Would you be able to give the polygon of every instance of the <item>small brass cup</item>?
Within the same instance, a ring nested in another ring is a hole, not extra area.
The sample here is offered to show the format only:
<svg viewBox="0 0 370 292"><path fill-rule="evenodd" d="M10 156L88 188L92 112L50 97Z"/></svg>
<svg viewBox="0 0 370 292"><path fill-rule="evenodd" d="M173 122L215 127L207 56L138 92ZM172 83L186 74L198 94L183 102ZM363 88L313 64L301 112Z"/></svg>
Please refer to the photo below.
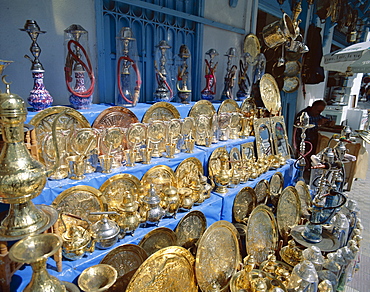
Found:
<svg viewBox="0 0 370 292"><path fill-rule="evenodd" d="M69 164L69 178L72 179L77 180L81 180L85 178L84 173L85 175L86 167L86 160L81 156L76 156L78 155L74 156L70 156L66 158Z"/></svg>
<svg viewBox="0 0 370 292"><path fill-rule="evenodd" d="M99 158L100 165L102 170L102 173L111 173L112 169L113 161L114 158L113 155L100 155Z"/></svg>
<svg viewBox="0 0 370 292"><path fill-rule="evenodd" d="M166 157L169 158L173 158L176 156L174 156L176 148L176 144L172 143L168 144L166 144Z"/></svg>
<svg viewBox="0 0 370 292"><path fill-rule="evenodd" d="M125 149L126 159L126 165L127 167L131 167L135 166L136 158L136 156L137 152L135 150L131 149L127 149L126 151Z"/></svg>
<svg viewBox="0 0 370 292"><path fill-rule="evenodd" d="M151 162L152 153L152 149L150 148L144 148L142 149L141 150L142 160L143 162L141 163L146 164L150 164Z"/></svg>

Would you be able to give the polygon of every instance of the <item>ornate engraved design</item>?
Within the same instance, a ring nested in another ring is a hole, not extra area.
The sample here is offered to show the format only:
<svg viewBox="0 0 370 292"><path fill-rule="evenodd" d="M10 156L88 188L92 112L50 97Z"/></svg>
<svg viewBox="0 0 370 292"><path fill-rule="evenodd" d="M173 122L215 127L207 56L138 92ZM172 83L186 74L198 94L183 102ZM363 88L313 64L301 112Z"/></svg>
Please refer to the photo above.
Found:
<svg viewBox="0 0 370 292"><path fill-rule="evenodd" d="M262 76L260 83L260 87L261 97L264 104L268 111L272 114L277 114L279 111L281 107L281 103L280 92L277 84L275 78L271 75L267 73Z"/></svg>
<svg viewBox="0 0 370 292"><path fill-rule="evenodd" d="M257 36L253 34L250 34L245 37L243 47L243 53L249 53L250 57L251 56L254 60L260 52L260 43Z"/></svg>
<svg viewBox="0 0 370 292"><path fill-rule="evenodd" d="M194 104L190 110L188 115L189 117L193 117L195 119L199 117L200 115L204 115L210 118L212 118L216 111L213 105L210 101L206 100L199 100Z"/></svg>
<svg viewBox="0 0 370 292"><path fill-rule="evenodd" d="M72 151L73 152L78 155L85 154L85 155L91 152L92 150L97 148L98 144L98 134L97 130L90 128L79 128L81 129L77 129L71 133L69 141L70 147Z"/></svg>
<svg viewBox="0 0 370 292"><path fill-rule="evenodd" d="M167 102L157 102L148 109L144 115L142 119L143 124L144 123L148 123L152 122L156 120L168 121L172 119L179 119L181 118L180 114L176 108L171 104Z"/></svg>
<svg viewBox="0 0 370 292"><path fill-rule="evenodd" d="M225 154L228 156L230 155L228 153L225 147L220 147L214 150L209 158L208 165L208 172L210 176L214 176L218 174L221 169L221 162L220 157Z"/></svg>
<svg viewBox="0 0 370 292"><path fill-rule="evenodd" d="M163 191L169 187L171 186L173 187L177 187L178 182L177 181L174 171L169 167L165 165L157 165L148 170L144 175L141 180L141 185L145 188L144 192L148 190L151 184L153 184L156 191L159 196L163 197Z"/></svg>
<svg viewBox="0 0 370 292"><path fill-rule="evenodd" d="M195 135L195 122L194 118L190 117L185 117L185 118L182 123L181 132L182 135L186 137L190 137L188 136L194 137Z"/></svg>
<svg viewBox="0 0 370 292"><path fill-rule="evenodd" d="M270 196L270 194L269 189L270 189L268 180L262 179L256 185L254 189L256 196L257 200L257 204L264 204L266 203Z"/></svg>
<svg viewBox="0 0 370 292"><path fill-rule="evenodd" d="M92 127L98 129L116 127L129 128L130 125L134 123L138 123L139 121L135 114L130 110L124 107L120 106L112 106L102 111L97 117L93 123Z"/></svg>
<svg viewBox="0 0 370 292"><path fill-rule="evenodd" d="M159 142L165 139L166 135L166 127L163 121L162 121L156 120L158 121L154 121L148 125L147 135L148 139L152 142Z"/></svg>
<svg viewBox="0 0 370 292"><path fill-rule="evenodd" d="M269 189L270 195L273 201L278 200L281 193L283 189L284 184L284 180L283 176L281 172L275 172L270 179L269 185Z"/></svg>
<svg viewBox="0 0 370 292"><path fill-rule="evenodd" d="M138 245L145 250L148 255L149 256L153 254L157 251L161 249L169 246L173 246L177 245L177 239L176 235L174 231L168 228L164 227L160 227L151 231L145 235L139 243Z"/></svg>
<svg viewBox="0 0 370 292"><path fill-rule="evenodd" d="M253 210L257 204L257 200L255 192L253 188L249 187L244 187L239 191L234 200L233 207L233 215L236 222L245 223L247 222L248 217Z"/></svg>
<svg viewBox="0 0 370 292"><path fill-rule="evenodd" d="M185 248L189 248L196 244L200 238L201 238L207 227L206 217L202 212L195 210L190 212L181 219L176 228L175 231L177 238L178 245L179 245Z"/></svg>
<svg viewBox="0 0 370 292"><path fill-rule="evenodd" d="M140 144L144 144L146 140L147 136L146 126L142 123L134 123L133 125L132 123L127 131L126 139L127 139L128 146L129 148Z"/></svg>
<svg viewBox="0 0 370 292"><path fill-rule="evenodd" d="M235 100L231 99L225 99L221 104L217 112L218 114L223 113L229 113L240 112L240 110L239 106Z"/></svg>
<svg viewBox="0 0 370 292"><path fill-rule="evenodd" d="M179 189L184 187L193 189L193 187L200 186L200 175L203 175L203 168L202 164L197 157L189 157L181 162L178 166L175 172L175 175L178 183L178 187Z"/></svg>

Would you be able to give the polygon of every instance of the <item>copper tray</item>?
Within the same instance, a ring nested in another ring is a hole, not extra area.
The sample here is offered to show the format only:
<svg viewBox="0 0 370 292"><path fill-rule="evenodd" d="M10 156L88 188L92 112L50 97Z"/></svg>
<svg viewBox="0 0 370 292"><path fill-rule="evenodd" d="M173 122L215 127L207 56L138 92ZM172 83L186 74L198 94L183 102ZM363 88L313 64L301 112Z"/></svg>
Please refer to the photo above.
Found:
<svg viewBox="0 0 370 292"><path fill-rule="evenodd" d="M255 192L253 188L249 187L244 187L239 191L234 200L233 207L233 216L235 221L238 222L242 223L246 223L248 219L248 217L253 210L257 204L257 200Z"/></svg>
<svg viewBox="0 0 370 292"><path fill-rule="evenodd" d="M124 107L120 106L112 106L102 111L96 118L91 127L98 129L116 127L128 128L132 123L137 123L139 121L135 114L130 110Z"/></svg>
<svg viewBox="0 0 370 292"><path fill-rule="evenodd" d="M177 239L176 235L174 231L166 227L159 227L155 229L154 229L146 234L139 243L138 245L145 250L148 255L149 256L153 254L157 251L163 248L170 246L176 246L177 244Z"/></svg>
<svg viewBox="0 0 370 292"><path fill-rule="evenodd" d="M149 123L156 120L168 121L172 119L177 119L181 118L180 114L176 108L176 107L171 104L172 103L164 102L158 102L154 104L145 112L145 113L142 119L143 124L144 123Z"/></svg>
<svg viewBox="0 0 370 292"><path fill-rule="evenodd" d="M201 211L193 210L184 216L180 221L175 229L175 233L177 237L178 245L188 249L197 244L197 243L202 236L205 231L207 227L207 223L205 215Z"/></svg>

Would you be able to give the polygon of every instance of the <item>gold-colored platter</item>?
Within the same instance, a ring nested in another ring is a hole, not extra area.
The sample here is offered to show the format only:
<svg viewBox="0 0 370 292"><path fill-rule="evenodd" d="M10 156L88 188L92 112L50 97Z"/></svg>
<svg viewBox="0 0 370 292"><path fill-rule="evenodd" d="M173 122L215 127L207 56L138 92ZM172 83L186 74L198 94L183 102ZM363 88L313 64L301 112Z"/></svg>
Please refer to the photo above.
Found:
<svg viewBox="0 0 370 292"><path fill-rule="evenodd" d="M78 155L90 153L92 150L97 148L98 146L98 134L97 130L90 128L79 128L72 132L70 136L70 147L73 152Z"/></svg>
<svg viewBox="0 0 370 292"><path fill-rule="evenodd" d="M178 245L177 243L177 239L176 235L174 231L166 227L159 227L147 233L142 239L139 243L138 245L145 250L148 255L149 256L153 254L157 251L163 248L170 246L174 246Z"/></svg>
<svg viewBox="0 0 370 292"><path fill-rule="evenodd" d="M199 117L200 115L204 115L210 118L212 118L216 111L213 105L210 101L206 100L199 100L194 104L190 110L188 115L189 117L193 117L195 119Z"/></svg>
<svg viewBox="0 0 370 292"><path fill-rule="evenodd" d="M258 206L260 204L266 204L268 200L270 197L270 188L269 183L267 180L263 179L259 181L254 188L255 194L256 194L257 202Z"/></svg>
<svg viewBox="0 0 370 292"><path fill-rule="evenodd" d="M126 173L122 173L113 176L104 182L99 189L101 191L102 195L105 199L106 204L107 202L108 211L116 211L115 207L120 205L123 201L126 191L135 196L136 200L140 197L141 187L140 180L133 175Z"/></svg>
<svg viewBox="0 0 370 292"><path fill-rule="evenodd" d="M190 117L185 117L182 123L181 130L181 134L185 136L186 137L190 137L188 136L194 137L195 135L195 122L194 118Z"/></svg>
<svg viewBox="0 0 370 292"><path fill-rule="evenodd" d="M190 252L183 247L175 246L170 246L158 251L147 259L138 269L132 278L125 292L151 292L163 291L184 292L198 292L194 270L194 259Z"/></svg>
<svg viewBox="0 0 370 292"><path fill-rule="evenodd" d="M238 232L233 224L224 220L220 220L212 224L204 233L199 242L197 251L195 268L197 281L202 292L215 291L225 291L228 287L230 279L236 272L241 260L238 238Z"/></svg>
<svg viewBox="0 0 370 292"><path fill-rule="evenodd" d="M176 108L176 107L171 104L167 102L158 102L154 104L146 111L142 119L143 124L144 123L149 123L156 120L168 121L172 119L179 119L181 118L180 114Z"/></svg>
<svg viewBox="0 0 370 292"><path fill-rule="evenodd" d="M137 116L130 110L124 107L120 106L112 106L102 111L96 118L91 127L98 129L116 127L128 128L131 124L139 122Z"/></svg>
<svg viewBox="0 0 370 292"><path fill-rule="evenodd" d="M153 184L157 192L157 194L161 196L162 192L166 189L171 186L173 187L177 187L178 183L174 172L171 168L165 165L157 165L148 170L144 175L141 180L141 184L144 188L144 192L148 190L151 184Z"/></svg>
<svg viewBox="0 0 370 292"><path fill-rule="evenodd" d="M223 101L218 109L217 113L219 114L222 113L232 113L236 112L239 113L240 111L240 110L239 106L235 100L231 99L227 99Z"/></svg>
<svg viewBox="0 0 370 292"><path fill-rule="evenodd" d="M280 235L286 242L291 230L294 226L298 225L300 218L301 210L300 203L300 199L297 190L292 186L287 186L283 191L279 199L276 212L276 218Z"/></svg>
<svg viewBox="0 0 370 292"><path fill-rule="evenodd" d="M269 254L275 251L278 239L278 235L277 226L274 215L267 206L263 205L259 205L254 209L249 217L248 221L247 228L248 229L246 242L247 254L253 255L257 263L259 264L266 260Z"/></svg>
<svg viewBox="0 0 370 292"><path fill-rule="evenodd" d="M276 81L274 77L270 74L266 73L262 77L260 81L260 91L262 100L264 104L268 111L272 114L277 114L279 111L281 107L281 101L280 92Z"/></svg>
<svg viewBox="0 0 370 292"><path fill-rule="evenodd" d="M148 139L152 142L158 142L163 140L166 136L166 126L164 122L162 121L157 120L152 122L147 126L147 135Z"/></svg>
<svg viewBox="0 0 370 292"><path fill-rule="evenodd" d="M35 128L36 137L38 145L42 145L42 142L45 135L52 132L52 126L54 121L60 113L61 114L58 118L56 125L56 129L59 130L72 131L77 128L92 128L87 120L81 113L74 109L69 107L61 106L52 106L54 107L47 108L41 111L34 116L29 123ZM39 158L42 163L45 163L41 152L43 147L39 147Z"/></svg>
<svg viewBox="0 0 370 292"><path fill-rule="evenodd" d="M281 172L275 172L270 179L269 184L269 190L271 198L273 201L278 200L278 199L282 192L284 184L284 178Z"/></svg>
<svg viewBox="0 0 370 292"><path fill-rule="evenodd" d="M196 245L200 238L201 238L207 227L207 223L205 215L201 211L193 210L187 214L181 219L176 228L175 231L177 238L178 245L188 249Z"/></svg>
<svg viewBox="0 0 370 292"><path fill-rule="evenodd" d="M104 211L104 206L102 198L102 193L97 189L90 186L82 185L78 185L80 186L75 186L68 189L59 194L54 200L51 206L61 213L62 212L69 213L90 221L91 222L95 222L99 220L101 216L99 215L90 215L89 212L100 212Z"/></svg>
<svg viewBox="0 0 370 292"><path fill-rule="evenodd" d="M115 248L108 253L102 260L99 264L107 264L113 266L117 270L118 274L117 279L115 283L108 291L117 292L126 291L127 286L132 277L136 271L147 258L148 257L146 253L140 246L133 244L125 244Z"/></svg>
<svg viewBox="0 0 370 292"><path fill-rule="evenodd" d="M202 164L198 158L194 157L189 157L182 161L177 167L175 172L175 176L178 184L179 189L184 187L188 188L194 186L200 185L200 176L204 173Z"/></svg>
<svg viewBox="0 0 370 292"><path fill-rule="evenodd" d="M311 205L312 201L310 193L308 187L306 183L302 181L298 181L295 186L295 187L300 198L301 212L301 216L305 217L309 216L308 209Z"/></svg>
<svg viewBox="0 0 370 292"><path fill-rule="evenodd" d="M253 210L256 206L257 204L257 200L255 192L253 188L249 187L244 187L239 191L234 200L233 207L233 215L234 219L236 222L245 223L247 222L248 217Z"/></svg>
<svg viewBox="0 0 370 292"><path fill-rule="evenodd" d="M221 168L221 162L220 158L221 156L226 154L229 158L229 155L225 147L219 147L214 150L209 158L208 163L208 172L210 176L214 176L218 174Z"/></svg>
<svg viewBox="0 0 370 292"><path fill-rule="evenodd" d="M246 98L242 103L240 107L240 111L245 115L249 117L250 116L256 112L256 105L253 99L251 98Z"/></svg>
<svg viewBox="0 0 370 292"><path fill-rule="evenodd" d="M257 36L253 34L250 34L245 37L243 47L243 53L249 53L253 59L257 58L257 55L260 53L261 47L260 43Z"/></svg>
<svg viewBox="0 0 370 292"><path fill-rule="evenodd" d="M142 123L133 123L135 124L131 124L128 130L127 129L126 138L129 145L127 145L131 147L140 143L142 143L146 140L147 136L147 131L145 125Z"/></svg>
<svg viewBox="0 0 370 292"><path fill-rule="evenodd" d="M282 90L287 93L291 93L295 91L299 88L300 82L299 78L296 76L292 76L294 77L284 77L284 84Z"/></svg>
<svg viewBox="0 0 370 292"><path fill-rule="evenodd" d="M111 127L113 128L109 128L103 129L103 131L101 134L101 138L100 149L102 153L106 154L115 152L120 150L122 147L127 148L126 144L127 142L125 139L125 135L122 128L116 127Z"/></svg>

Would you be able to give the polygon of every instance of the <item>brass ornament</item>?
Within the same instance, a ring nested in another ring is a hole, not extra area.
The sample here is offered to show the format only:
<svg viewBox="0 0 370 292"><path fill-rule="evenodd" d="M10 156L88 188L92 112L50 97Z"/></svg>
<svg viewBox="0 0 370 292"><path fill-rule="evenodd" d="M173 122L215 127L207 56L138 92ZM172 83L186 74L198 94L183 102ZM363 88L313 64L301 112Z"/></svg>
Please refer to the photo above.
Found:
<svg viewBox="0 0 370 292"><path fill-rule="evenodd" d="M264 179L263 179L259 181L254 188L257 200L257 205L264 204L268 203L267 202L270 198L270 186L268 181Z"/></svg>
<svg viewBox="0 0 370 292"><path fill-rule="evenodd" d="M174 231L166 227L159 227L155 229L154 229L146 234L141 240L138 245L146 252L148 256L152 255L153 254L159 250L169 246L176 246L177 244L177 239L176 235Z"/></svg>
<svg viewBox="0 0 370 292"><path fill-rule="evenodd" d="M168 121L172 119L179 119L181 118L180 114L176 108L176 107L171 104L172 103L161 101L163 102L157 102L150 107L145 113L142 119L142 123L149 123L155 121L155 120Z"/></svg>
<svg viewBox="0 0 370 292"><path fill-rule="evenodd" d="M265 106L270 113L274 115L278 114L281 108L281 102L280 91L276 82L275 78L271 75L267 73L262 76L262 77L260 81L260 91L262 100Z"/></svg>
<svg viewBox="0 0 370 292"><path fill-rule="evenodd" d="M222 113L232 113L236 112L239 113L240 111L240 110L239 106L235 100L231 99L227 99L223 101L218 109L217 113L219 114Z"/></svg>
<svg viewBox="0 0 370 292"><path fill-rule="evenodd" d="M287 93L291 93L299 89L300 81L298 77L297 76L289 77L285 76L287 77L284 77L284 84L282 90Z"/></svg>
<svg viewBox="0 0 370 292"><path fill-rule="evenodd" d="M250 214L256 206L257 204L257 200L255 192L253 188L249 187L244 187L239 191L234 200L233 207L233 217L236 222L245 223L247 223Z"/></svg>

